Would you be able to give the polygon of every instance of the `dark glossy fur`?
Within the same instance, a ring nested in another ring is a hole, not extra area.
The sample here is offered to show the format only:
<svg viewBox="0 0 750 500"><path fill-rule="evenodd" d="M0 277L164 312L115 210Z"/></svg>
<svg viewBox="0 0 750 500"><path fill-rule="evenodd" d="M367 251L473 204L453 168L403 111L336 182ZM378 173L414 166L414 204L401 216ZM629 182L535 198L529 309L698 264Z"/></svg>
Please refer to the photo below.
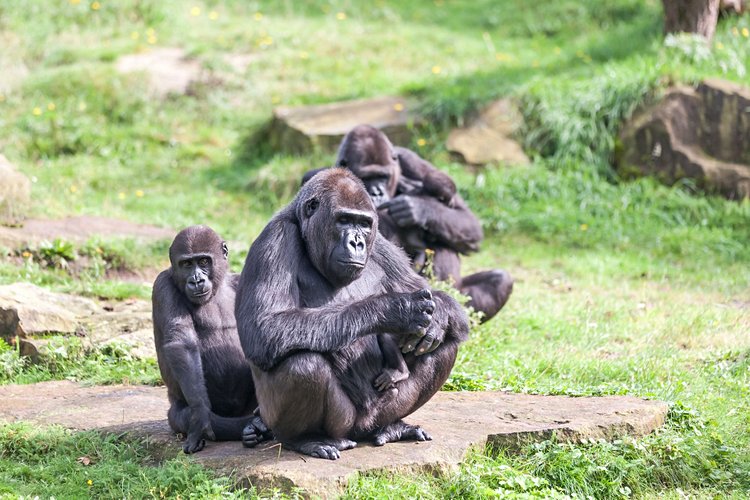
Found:
<svg viewBox="0 0 750 500"><path fill-rule="evenodd" d="M171 267L160 274L155 281L152 293L154 337L160 371L168 392L169 403L168 420L172 429L187 436L184 446L185 453L197 452L204 447L206 438L220 440L241 440L244 432L246 442L260 439L259 434L267 430L260 420L252 415L257 406L250 364L245 357L238 338L234 311L236 290L239 275L227 273L227 256L226 245L214 231L205 226L191 226L180 232L175 238L170 249ZM179 265L182 260L197 255L209 256L212 263L207 271L185 272ZM190 299L190 282L198 274L209 280L202 287L212 286L208 296ZM252 419L261 428L255 436L253 425L244 429Z"/></svg>
<svg viewBox="0 0 750 500"><path fill-rule="evenodd" d="M455 361L458 345L469 335L466 314L455 300L440 292L429 292L426 281L412 270L405 255L378 233L374 207L361 181L344 169L330 169L316 176L304 185L293 202L276 214L250 248L238 290L236 315L242 347L252 364L261 416L274 430L276 437L289 448L317 457L335 459L341 451L357 445L352 439L368 438L379 444L400 439L429 439L422 429L400 421L425 403L446 380ZM361 231L366 256L364 266L358 273L327 259L347 238L348 225L339 222L338 214L349 212L371 218L371 226L357 226L350 231ZM409 377L396 383L397 390L380 391L372 385L386 367L379 337L389 336L401 345Z"/></svg>
<svg viewBox="0 0 750 500"><path fill-rule="evenodd" d="M345 136L339 149L337 164L350 170L363 180L368 191L378 207L380 232L388 239L405 250L417 270L421 271L425 262L425 249L434 250L433 271L438 280L449 280L464 294L470 297L469 305L483 313L483 322L493 318L507 302L512 292L513 280L507 272L502 270L485 271L462 277L460 255L476 252L483 237L481 225L457 191L451 178L409 149L392 146L385 134L367 124L356 127ZM303 177L303 182L313 176L318 171L311 171Z"/></svg>

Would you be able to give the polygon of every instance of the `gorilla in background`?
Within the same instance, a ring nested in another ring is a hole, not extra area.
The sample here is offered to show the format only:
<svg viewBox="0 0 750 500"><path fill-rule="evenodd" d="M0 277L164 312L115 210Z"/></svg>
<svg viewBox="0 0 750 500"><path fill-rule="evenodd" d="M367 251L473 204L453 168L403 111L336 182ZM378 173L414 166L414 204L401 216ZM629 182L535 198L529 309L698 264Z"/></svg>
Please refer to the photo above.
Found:
<svg viewBox="0 0 750 500"><path fill-rule="evenodd" d="M178 233L169 250L171 267L160 274L155 281L152 293L154 338L160 372L167 388L169 401L168 421L173 431L187 435L183 448L185 453L194 453L204 448L206 438L214 440L242 440L246 446L252 446L272 436L259 417L252 415L257 406L250 365L245 357L239 340L234 313L236 289L239 275L227 273L228 250L224 241L211 229L205 226L191 226Z"/></svg>
<svg viewBox="0 0 750 500"><path fill-rule="evenodd" d="M427 289L427 281L413 271L404 253L378 233L378 220L373 203L360 180L347 170L335 168L320 173L304 185L292 203L277 213L251 246L239 284L236 307L238 330L244 352L251 362L261 416L284 446L314 457L338 459L341 451L355 447L354 439L371 439L378 445L404 439L425 440L431 438L422 428L401 421L429 400L446 380L454 364L459 344L468 337L468 319L460 305L444 293ZM386 335L399 341L409 375L389 390L381 391L373 385L388 365L377 337Z"/></svg>
<svg viewBox="0 0 750 500"><path fill-rule="evenodd" d="M469 305L483 313L483 322L493 318L506 303L512 293L513 281L509 274L502 270L485 271L462 277L460 273L460 255L477 251L483 236L481 225L459 194L451 178L409 149L393 146L383 132L369 125L358 125L343 138L335 165L349 169L363 181L370 196L378 209L381 233L391 241L404 249L411 259L416 269L421 271L425 262L425 249L434 250L433 271L438 280L451 280L462 293L470 297ZM303 178L304 184L322 169L309 171Z"/></svg>

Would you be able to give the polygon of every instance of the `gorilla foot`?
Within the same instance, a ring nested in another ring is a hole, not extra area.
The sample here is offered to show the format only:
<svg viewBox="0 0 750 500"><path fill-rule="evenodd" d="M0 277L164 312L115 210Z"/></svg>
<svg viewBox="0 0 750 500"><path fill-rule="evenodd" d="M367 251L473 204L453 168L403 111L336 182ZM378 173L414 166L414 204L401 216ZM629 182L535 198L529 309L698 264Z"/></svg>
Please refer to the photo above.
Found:
<svg viewBox="0 0 750 500"><path fill-rule="evenodd" d="M241 440L244 447L252 448L264 441L270 440L274 438L273 432L267 427L260 417L256 415L257 416L252 417L248 424L243 428L242 433Z"/></svg>
<svg viewBox="0 0 750 500"><path fill-rule="evenodd" d="M375 446L382 446L387 443L405 440L428 441L433 438L423 429L419 426L411 425L399 420L376 431L372 436L374 441Z"/></svg>
<svg viewBox="0 0 750 500"><path fill-rule="evenodd" d="M205 439L198 439L196 440L188 438L185 442L183 446L183 450L185 454L190 454L198 452L202 450L205 446Z"/></svg>
<svg viewBox="0 0 750 500"><path fill-rule="evenodd" d="M357 443L348 439L343 439L326 438L318 440L300 441L289 443L285 443L291 449L300 453L312 456L313 457L334 460L340 458L340 451L351 449L356 447Z"/></svg>

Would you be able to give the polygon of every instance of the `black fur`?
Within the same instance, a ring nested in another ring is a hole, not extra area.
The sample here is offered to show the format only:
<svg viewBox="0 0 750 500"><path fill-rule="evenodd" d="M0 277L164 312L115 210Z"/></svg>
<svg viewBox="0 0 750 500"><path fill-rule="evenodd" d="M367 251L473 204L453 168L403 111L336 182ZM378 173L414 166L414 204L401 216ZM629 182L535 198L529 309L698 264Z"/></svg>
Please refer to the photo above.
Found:
<svg viewBox="0 0 750 500"><path fill-rule="evenodd" d="M221 238L211 229L205 226L192 226L180 232L175 238L170 248L171 267L160 274L155 281L152 294L154 337L160 371L168 392L170 404L168 419L172 429L187 436L183 449L187 454L199 451L204 447L206 438L220 440L242 440L248 444L268 436L268 430L258 417L252 415L257 405L250 366L245 357L238 338L234 314L235 296L239 275L227 273L227 248Z"/></svg>
<svg viewBox="0 0 750 500"><path fill-rule="evenodd" d="M376 438L380 429L387 428L424 404L446 380L455 361L458 346L468 335L467 316L455 300L440 292L429 291L426 281L412 270L405 255L378 233L376 211L361 181L344 169L330 169L316 176L304 185L293 202L275 215L250 248L238 289L236 314L241 344L252 364L261 416L274 430L276 437L285 445L300 452L328 459L338 458L339 451L354 446L352 439ZM380 391L372 385L388 367L379 339L400 343L408 370L407 378L393 383L399 389ZM350 254L362 258L362 268L353 269L342 246L350 248ZM417 436L414 432L403 432L405 439ZM363 247L358 249L351 245L352 240ZM343 255L342 259L330 259L331 255ZM397 431L384 434L396 437Z"/></svg>
<svg viewBox="0 0 750 500"><path fill-rule="evenodd" d="M506 303L512 293L513 281L509 274L502 270L485 271L462 277L460 267L460 255L477 251L483 235L480 223L456 191L456 185L450 177L409 149L393 146L384 133L368 125L359 125L350 131L344 138L339 149L336 165L350 170L363 181L369 194L378 208L380 232L408 254L416 270L422 272L426 259L426 249L434 251L433 271L437 279L453 281L455 287L471 298L469 305L482 312L484 321L494 317ZM313 177L320 169L306 173L303 183Z"/></svg>

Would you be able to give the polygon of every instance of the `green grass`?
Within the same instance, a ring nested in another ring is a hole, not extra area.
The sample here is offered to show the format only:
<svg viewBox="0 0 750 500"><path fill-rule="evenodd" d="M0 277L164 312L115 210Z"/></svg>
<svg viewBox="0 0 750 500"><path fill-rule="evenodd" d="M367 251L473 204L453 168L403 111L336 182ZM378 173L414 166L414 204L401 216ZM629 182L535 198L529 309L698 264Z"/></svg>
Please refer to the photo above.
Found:
<svg viewBox="0 0 750 500"><path fill-rule="evenodd" d="M547 394L627 394L662 399L672 404L667 427L644 439L571 445L549 442L525 448L518 454L476 452L455 474L364 476L349 486L349 497L631 497L744 497L750 486L750 365L750 205L703 195L687 182L670 188L647 179L624 181L612 167L618 128L635 107L655 99L671 82L692 83L714 76L747 84L750 16L724 18L710 47L686 36L663 38L658 0L460 1L251 1L101 0L97 11L90 2L5 0L0 7L0 151L33 180L31 215L51 217L82 214L102 215L175 228L207 222L230 242L232 269L240 270L247 248L269 218L295 194L302 171L331 163L332 155L320 152L300 157L276 153L255 142L275 107L399 93L414 95L427 122L411 146L454 177L463 196L483 222L486 238L481 252L464 259L464 272L502 266L516 277L514 296L498 318L473 330L446 389L461 390L500 389ZM215 477L182 458L155 466L143 445L86 434L3 425L0 429L0 496L229 496L231 480ZM63 241L1 252L0 284L28 281L56 290L106 298L149 297L149 287L124 275L150 276L167 265L167 242L91 241L79 245ZM463 123L481 104L506 94L516 99L526 122L518 137L533 160L531 167L500 166L474 171L452 161L443 145L450 124ZM135 360L119 349L89 351L75 340L54 340L45 362L32 367L5 346L0 351L0 384L68 378L92 383L157 382L155 363ZM153 46L179 46L219 73L224 83L199 88L195 95L153 99L139 75L117 75L115 59ZM244 74L233 71L226 54L250 54L254 57ZM74 460L98 452L95 466L84 467ZM20 83L21 62L29 75Z"/></svg>

